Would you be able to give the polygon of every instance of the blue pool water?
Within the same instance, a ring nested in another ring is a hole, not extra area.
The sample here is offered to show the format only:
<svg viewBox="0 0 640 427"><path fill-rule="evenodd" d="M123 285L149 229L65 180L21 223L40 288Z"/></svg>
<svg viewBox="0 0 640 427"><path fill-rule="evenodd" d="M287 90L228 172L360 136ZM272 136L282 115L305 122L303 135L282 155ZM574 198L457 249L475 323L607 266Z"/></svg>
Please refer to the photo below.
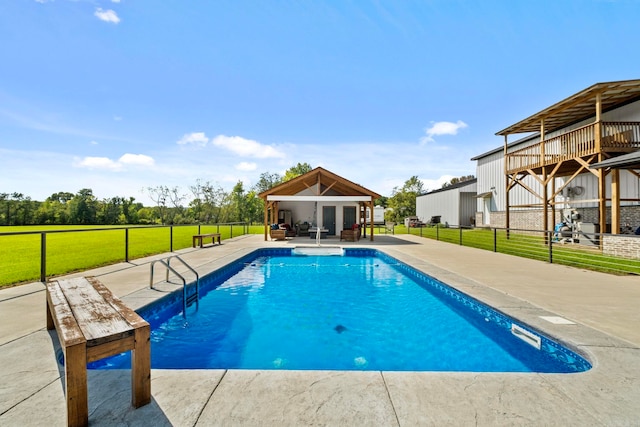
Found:
<svg viewBox="0 0 640 427"><path fill-rule="evenodd" d="M289 249L261 250L201 280L201 298L198 310L193 306L188 309L186 319L182 314L182 295L181 291L139 312L152 326L152 368L215 369L291 369L415 371L535 372L577 372L589 369L591 364L577 354L537 333L534 337L540 337L540 350L511 333L514 320L378 251L359 249L347 249L344 256L292 256ZM92 368L121 368L129 365L129 355L125 354L93 363Z"/></svg>

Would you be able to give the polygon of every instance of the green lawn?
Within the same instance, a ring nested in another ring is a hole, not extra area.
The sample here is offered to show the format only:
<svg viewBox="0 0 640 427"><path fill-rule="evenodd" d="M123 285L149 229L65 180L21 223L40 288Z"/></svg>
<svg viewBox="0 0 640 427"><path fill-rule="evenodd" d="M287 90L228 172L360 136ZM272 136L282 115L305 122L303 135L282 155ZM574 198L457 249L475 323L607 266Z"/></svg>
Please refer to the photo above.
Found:
<svg viewBox="0 0 640 427"><path fill-rule="evenodd" d="M37 227L0 227L0 233L42 231L49 231L46 235L46 275L49 277L124 261L126 253L125 241L126 231L120 227L88 226L41 226ZM31 234L0 235L0 286L39 280L40 276L41 242L41 233ZM198 226L193 226L174 226L172 240L170 227L131 227L128 232L128 255L130 260L158 253L169 252L173 241L173 251L192 246L192 236L198 232ZM233 227L226 225L202 225L200 232L205 233L219 232L223 240L231 237L231 231L235 237L244 234L244 227L237 225ZM90 232L68 230L96 230Z"/></svg>
<svg viewBox="0 0 640 427"><path fill-rule="evenodd" d="M603 255L597 247L574 244L563 245L558 242L553 242L551 254L543 232L519 232L513 231L507 235L506 230L499 230L494 234L494 230L481 228L465 229L450 228L423 227L408 230L412 234L454 244L460 244L481 249L499 252L548 262L551 256L552 263L615 274L631 274L640 275L640 260L623 258Z"/></svg>
<svg viewBox="0 0 640 427"><path fill-rule="evenodd" d="M125 230L120 227L88 226L39 226L35 227L0 227L0 233L48 231L46 238L46 276L50 277L125 261ZM462 229L428 227L407 229L403 226L395 226L394 234L411 234L459 245L461 240L463 245L493 251L495 247L498 252L549 262L549 248L541 233L506 233L503 229L496 232L484 228ZM5 235L0 235L0 286L40 280L41 233ZM169 252L173 241L173 250L191 247L193 234L198 233L198 226L174 226L172 240L170 227L131 227L128 233L128 255L130 260L158 253ZM617 274L640 274L640 261L602 255L599 250L579 245L568 245L552 244L552 262L575 267ZM244 227L207 225L201 227L200 233L219 232L223 240L244 234ZM263 234L264 230L262 224L248 227L249 234ZM375 227L374 234L391 234L383 227ZM68 230L96 230L90 232Z"/></svg>

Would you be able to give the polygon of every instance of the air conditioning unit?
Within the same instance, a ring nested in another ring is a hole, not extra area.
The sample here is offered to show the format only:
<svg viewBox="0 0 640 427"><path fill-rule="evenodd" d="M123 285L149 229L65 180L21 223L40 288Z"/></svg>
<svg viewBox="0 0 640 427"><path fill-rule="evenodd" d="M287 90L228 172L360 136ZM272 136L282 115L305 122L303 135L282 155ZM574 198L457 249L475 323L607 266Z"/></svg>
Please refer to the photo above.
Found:
<svg viewBox="0 0 640 427"><path fill-rule="evenodd" d="M584 190L584 188L580 186L576 186L574 187L566 187L562 190L562 194L564 197L568 197L579 196L583 194Z"/></svg>

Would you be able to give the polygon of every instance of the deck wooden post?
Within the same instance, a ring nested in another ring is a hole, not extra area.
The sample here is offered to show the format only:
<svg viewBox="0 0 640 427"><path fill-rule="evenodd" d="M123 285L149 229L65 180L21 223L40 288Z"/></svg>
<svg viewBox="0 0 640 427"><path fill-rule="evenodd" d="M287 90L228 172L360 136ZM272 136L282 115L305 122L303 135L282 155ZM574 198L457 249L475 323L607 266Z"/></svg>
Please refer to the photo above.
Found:
<svg viewBox="0 0 640 427"><path fill-rule="evenodd" d="M543 182L542 194L543 204L543 231L549 231L548 210L548 193L547 172L547 168L543 166L542 168L543 176L542 178Z"/></svg>
<svg viewBox="0 0 640 427"><path fill-rule="evenodd" d="M268 210L270 209L270 205L271 203L265 200L264 215L264 241L267 241L268 231Z"/></svg>
<svg viewBox="0 0 640 427"><path fill-rule="evenodd" d="M508 172L508 155L507 157L508 149L508 135L504 135L504 159L505 181L505 227L507 230L507 238L509 237L510 219L509 200L509 196L510 180Z"/></svg>
<svg viewBox="0 0 640 427"><path fill-rule="evenodd" d="M604 169L600 169L598 175L598 188L599 210L599 217L600 233L606 233L606 174ZM601 142L602 136L601 118L602 108L602 100L601 93L596 93L595 114L594 135L595 143L595 148L598 158L598 162L605 160L602 150ZM600 242L600 247L602 247L603 242L601 237Z"/></svg>
<svg viewBox="0 0 640 427"><path fill-rule="evenodd" d="M545 146L544 142L545 138L545 126L544 119L542 119L540 125L540 163L542 166L542 172L543 192L542 196L543 202L543 231L549 231L548 216L548 191L547 172L545 154Z"/></svg>
<svg viewBox="0 0 640 427"><path fill-rule="evenodd" d="M556 198L555 196L556 192L556 188L555 175L550 179L551 185L551 193L553 196L553 201L551 204L551 211L552 225L551 223L552 229L555 225L556 221Z"/></svg>
<svg viewBox="0 0 640 427"><path fill-rule="evenodd" d="M599 211L599 217L600 233L606 233L606 176L604 168L598 171L598 189ZM602 154L598 154L599 162L604 160L604 156ZM600 239L600 246L602 246L602 239Z"/></svg>
<svg viewBox="0 0 640 427"><path fill-rule="evenodd" d="M619 234L620 230L620 198L621 194L620 187L620 175L618 169L612 169L611 172L611 234Z"/></svg>
<svg viewBox="0 0 640 427"><path fill-rule="evenodd" d="M374 203L373 199L369 202L370 210L370 241L374 241ZM366 210L365 208L365 212L366 214Z"/></svg>

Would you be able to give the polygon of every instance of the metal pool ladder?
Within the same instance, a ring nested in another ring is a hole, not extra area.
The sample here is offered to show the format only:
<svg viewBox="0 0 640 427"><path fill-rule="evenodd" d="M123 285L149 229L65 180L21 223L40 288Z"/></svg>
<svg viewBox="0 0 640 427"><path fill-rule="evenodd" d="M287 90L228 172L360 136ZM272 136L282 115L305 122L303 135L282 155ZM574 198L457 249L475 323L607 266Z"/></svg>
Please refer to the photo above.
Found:
<svg viewBox="0 0 640 427"><path fill-rule="evenodd" d="M169 283L169 272L171 272L181 279L183 286L183 316L186 318L187 307L191 306L195 301L196 305L196 309L199 309L199 276L197 272L181 258L177 255L173 255L165 259L161 259L153 261L150 266L150 289L156 289L153 287L154 271L154 267L156 263L160 263L166 267L166 272L165 281ZM175 259L174 258L178 260L196 276L195 291L192 295L187 295L187 286L186 279L170 265L171 259Z"/></svg>

